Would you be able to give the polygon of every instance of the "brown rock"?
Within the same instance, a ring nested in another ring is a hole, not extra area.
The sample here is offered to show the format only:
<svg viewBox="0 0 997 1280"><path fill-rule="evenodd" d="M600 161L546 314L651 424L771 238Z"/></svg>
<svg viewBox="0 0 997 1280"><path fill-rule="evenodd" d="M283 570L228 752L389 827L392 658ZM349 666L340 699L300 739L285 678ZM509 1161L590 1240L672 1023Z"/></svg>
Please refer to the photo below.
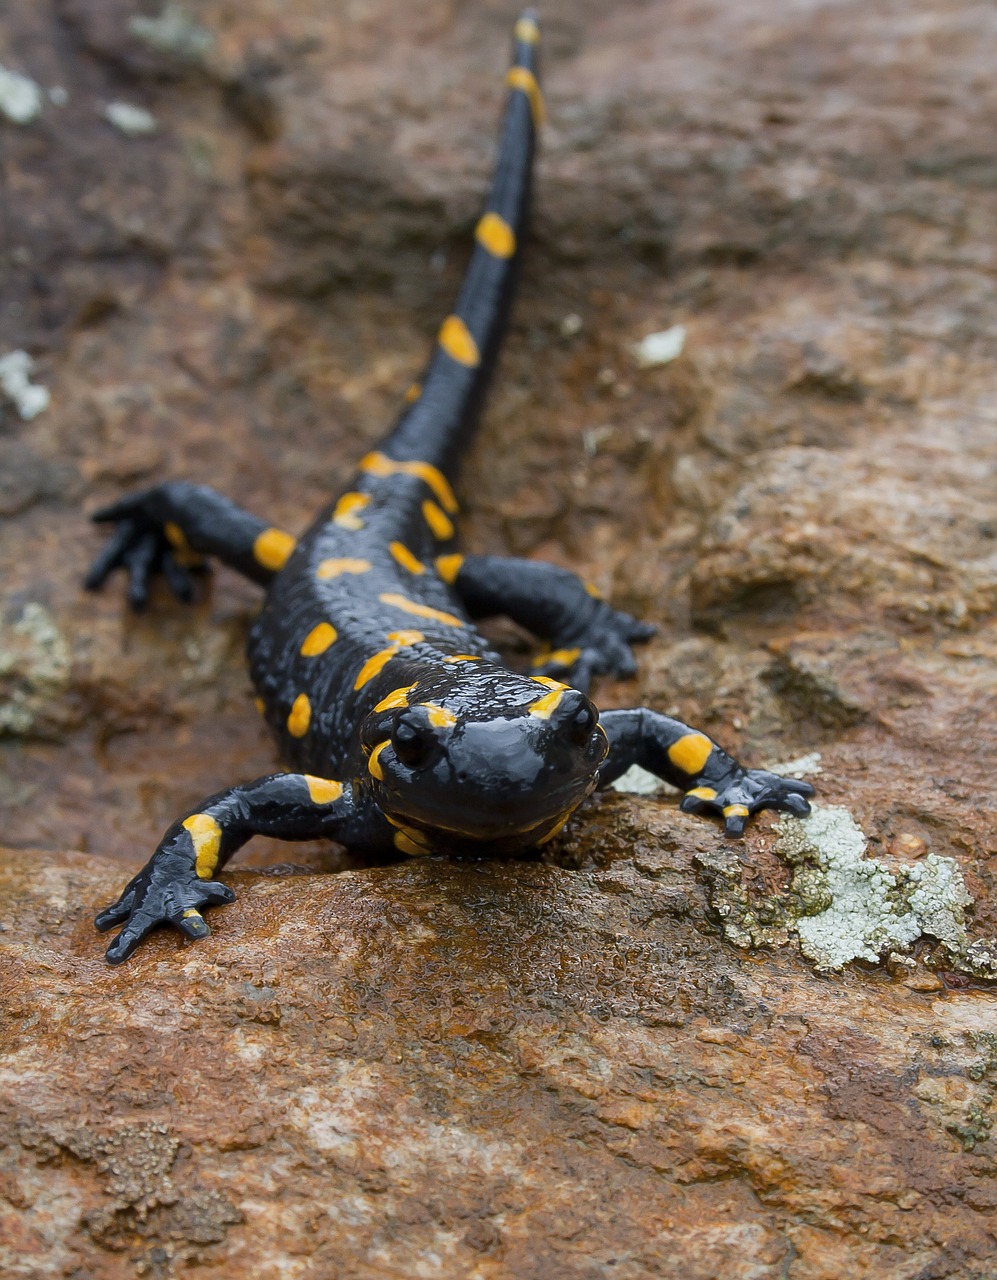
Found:
<svg viewBox="0 0 997 1280"><path fill-rule="evenodd" d="M117 863L70 854L12 855L5 874L0 1239L11 1275L171 1276L197 1261L206 1275L569 1277L984 1277L992 1268L993 997L938 955L942 985L912 992L907 955L880 971L817 980L793 951L737 954L716 935L696 872L720 847L715 828L659 802L609 799L587 810L544 864L359 868L341 851L254 842L244 863L353 868L333 879L235 873L242 897L199 950L162 935L124 972L106 970L88 920L186 803L273 764L240 661L255 590L220 571L193 610L157 596L146 619L127 618L117 588L85 598L78 583L100 541L84 514L130 487L181 476L210 483L280 525L301 529L392 415L459 280L491 158L509 14L490 5L143 4L63 0L7 7L0 60L69 95L25 128L3 123L7 270L0 302L3 349L30 349L53 403L29 425L2 404L0 581L3 840L20 848L88 849ZM821 798L850 807L875 845L908 862L917 848L957 860L972 895L980 974L991 973L997 924L995 543L993 62L988 12L963 0L895 6L681 5L551 3L543 8L548 112L530 257L501 375L460 485L471 549L555 557L661 628L634 683L601 686L602 705L651 704L699 724L755 763L819 753ZM754 902L787 891L764 818L732 855ZM688 330L683 355L662 369L634 371L632 344L677 322ZM102 115L118 99L153 112L156 133L127 140Z"/></svg>
<svg viewBox="0 0 997 1280"><path fill-rule="evenodd" d="M90 917L120 886L121 866L80 856L6 853L1 874L0 1111L3 1145L0 1269L5 1275L81 1273L109 1280L141 1273L171 1276L197 1264L209 1275L276 1274L292 1263L309 1275L405 1275L430 1262L436 1275L472 1275L486 1258L497 1276L590 1275L594 1266L632 1277L830 1275L830 1259L869 1280L908 1276L911 1256L925 1269L983 1276L994 1247L988 1152L995 1062L993 994L966 990L930 1000L868 974L829 984L789 956L741 957L708 930L690 856L700 828L673 813L681 844L668 877L651 880L619 860L612 890L600 890L598 874L527 863L470 865L428 860L328 877L229 873L240 901L210 916L215 936L195 946L162 932L126 968L107 968ZM694 914L678 917L669 909L670 880L687 888Z"/></svg>

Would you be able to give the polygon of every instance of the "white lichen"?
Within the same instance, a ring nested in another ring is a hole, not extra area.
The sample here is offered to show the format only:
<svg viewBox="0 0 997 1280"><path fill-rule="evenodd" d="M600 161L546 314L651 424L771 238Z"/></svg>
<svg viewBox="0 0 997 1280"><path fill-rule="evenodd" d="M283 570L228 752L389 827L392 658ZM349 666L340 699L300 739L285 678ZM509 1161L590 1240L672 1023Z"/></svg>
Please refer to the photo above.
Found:
<svg viewBox="0 0 997 1280"><path fill-rule="evenodd" d="M34 361L26 351L19 349L10 352L0 358L0 390L15 406L22 420L30 421L49 406L51 398L49 389L31 382L30 376L34 369Z"/></svg>
<svg viewBox="0 0 997 1280"><path fill-rule="evenodd" d="M41 113L43 98L40 86L28 76L0 66L0 111L10 121L17 124L28 124Z"/></svg>
<svg viewBox="0 0 997 1280"><path fill-rule="evenodd" d="M154 116L145 109L125 102L115 101L106 105L103 112L104 118L122 133L129 137L148 136L157 130L157 122Z"/></svg>
<svg viewBox="0 0 997 1280"><path fill-rule="evenodd" d="M924 937L941 944L934 961L980 978L997 980L997 942L968 939L965 912L973 904L956 860L931 853L921 862L890 866L867 855L867 838L846 808L816 805L807 819L785 818L776 824L775 852L793 868L788 892L757 896L746 888L741 863L727 851L697 856L697 862L709 879L711 903L729 941L741 947L783 946L795 933L802 951L821 970L838 970L853 960L884 961L891 973L906 973L917 965L906 957L914 943Z"/></svg>
<svg viewBox="0 0 997 1280"><path fill-rule="evenodd" d="M686 338L686 327L678 323L666 330L649 334L632 347L638 366L645 368L660 366L675 360L683 351Z"/></svg>
<svg viewBox="0 0 997 1280"><path fill-rule="evenodd" d="M620 777L610 784L611 788L620 792L639 795L653 795L663 788L664 784L660 778L638 765L633 765L624 772Z"/></svg>
<svg viewBox="0 0 997 1280"><path fill-rule="evenodd" d="M770 763L765 766L769 771L782 775L799 779L807 777L813 777L821 775L823 771L821 764L821 753L815 751L785 762Z"/></svg>
<svg viewBox="0 0 997 1280"><path fill-rule="evenodd" d="M50 613L41 603L29 602L14 621L0 625L0 736L7 734L21 735L50 732L57 727L61 717L59 707L70 682L71 658L69 646Z"/></svg>
<svg viewBox="0 0 997 1280"><path fill-rule="evenodd" d="M201 61L212 47L213 37L210 31L196 23L180 4L166 4L157 18L134 14L128 21L128 31L157 52L168 54L185 62L194 63Z"/></svg>
<svg viewBox="0 0 997 1280"><path fill-rule="evenodd" d="M823 969L839 969L853 959L876 961L889 951L904 951L924 932L918 917L898 891L898 880L880 860L865 858L866 838L846 808L838 806L816 807L808 819L780 823L776 851L792 865L811 860L822 870L831 905L816 915L799 917L795 925L803 953Z"/></svg>
<svg viewBox="0 0 997 1280"><path fill-rule="evenodd" d="M945 944L953 952L966 944L965 909L972 905L972 899L965 887L961 873L953 859L928 854L922 863L906 869L903 873L910 886L907 899L912 910L920 922L922 932Z"/></svg>

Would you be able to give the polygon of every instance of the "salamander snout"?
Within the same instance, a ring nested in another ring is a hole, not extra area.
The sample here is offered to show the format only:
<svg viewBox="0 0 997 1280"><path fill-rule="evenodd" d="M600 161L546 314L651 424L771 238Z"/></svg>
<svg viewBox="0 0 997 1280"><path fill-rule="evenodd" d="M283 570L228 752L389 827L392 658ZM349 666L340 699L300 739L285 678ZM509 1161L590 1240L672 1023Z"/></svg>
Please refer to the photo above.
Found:
<svg viewBox="0 0 997 1280"><path fill-rule="evenodd" d="M388 715L367 717L362 734L369 778L382 811L411 839L427 839L441 851L513 851L535 845L553 833L593 788L608 745L594 706L584 694L552 681L513 677L489 706L461 696L388 708Z"/></svg>

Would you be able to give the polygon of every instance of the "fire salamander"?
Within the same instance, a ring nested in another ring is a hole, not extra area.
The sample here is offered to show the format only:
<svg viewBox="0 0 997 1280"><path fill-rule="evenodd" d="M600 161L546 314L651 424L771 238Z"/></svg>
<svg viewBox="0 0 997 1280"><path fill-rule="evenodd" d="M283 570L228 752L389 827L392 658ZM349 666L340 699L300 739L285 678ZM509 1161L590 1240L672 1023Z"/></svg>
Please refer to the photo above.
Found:
<svg viewBox="0 0 997 1280"><path fill-rule="evenodd" d="M453 473L474 423L506 323L527 221L535 141L545 110L537 76L538 24L532 11L517 20L496 171L485 211L476 227L473 254L453 311L444 319L422 377L409 388L395 425L380 447L363 458L349 488L325 508L300 538L266 523L206 487L174 481L120 500L93 516L116 527L86 580L95 589L119 566L127 571L131 607L145 607L151 577L161 573L178 598L191 598L190 558L215 556L265 588L265 602L248 638L248 656L261 707L291 771L268 774L206 798L171 825L148 863L94 922L101 932L122 926L105 953L111 964L125 961L155 926L171 925L193 940L210 934L202 910L235 900L233 891L214 877L234 853L257 832L291 841L327 837L359 851L475 855L518 853L550 841L585 798L637 763L683 791L682 810L720 813L728 836L740 836L750 813L768 807L806 815L810 785L742 766L704 733L649 708L598 712L586 693L594 673L628 677L636 670L630 645L649 639L655 629L612 607L570 572L541 562L461 554L456 548ZM472 626L472 618L500 614L513 618L546 643L544 654L527 676L510 671Z"/></svg>

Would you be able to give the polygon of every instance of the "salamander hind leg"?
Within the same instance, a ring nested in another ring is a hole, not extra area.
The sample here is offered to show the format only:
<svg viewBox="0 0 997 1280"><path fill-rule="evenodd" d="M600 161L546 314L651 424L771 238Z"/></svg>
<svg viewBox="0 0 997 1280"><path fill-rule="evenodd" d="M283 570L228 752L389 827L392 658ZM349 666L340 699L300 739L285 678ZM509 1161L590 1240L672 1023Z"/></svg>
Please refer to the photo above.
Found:
<svg viewBox="0 0 997 1280"><path fill-rule="evenodd" d="M612 607L571 571L543 562L494 556L445 557L448 562L461 561L450 579L471 614L481 617L504 613L546 642L534 665L532 674L549 676L562 680L585 692L597 673L627 678L635 674L636 665L631 646L651 639L656 628Z"/></svg>
<svg viewBox="0 0 997 1280"><path fill-rule="evenodd" d="M147 605L151 580L161 574L175 595L186 602L194 596L193 572L204 568L204 557L213 556L260 584L265 586L286 561L295 547L295 538L245 511L207 487L173 481L124 498L100 510L91 517L95 522L114 524L114 533L84 578L87 589L98 590L112 572L121 567L129 575L128 600L133 609L140 612Z"/></svg>
<svg viewBox="0 0 997 1280"><path fill-rule="evenodd" d="M810 812L809 798L815 789L808 783L762 770L745 768L706 735L670 717L645 708L604 712L599 720L611 744L608 755L600 771L599 786L607 786L633 765L641 766L684 792L680 807L687 812L708 812L723 816L726 836L741 836L750 815L764 809L780 810L802 817Z"/></svg>

